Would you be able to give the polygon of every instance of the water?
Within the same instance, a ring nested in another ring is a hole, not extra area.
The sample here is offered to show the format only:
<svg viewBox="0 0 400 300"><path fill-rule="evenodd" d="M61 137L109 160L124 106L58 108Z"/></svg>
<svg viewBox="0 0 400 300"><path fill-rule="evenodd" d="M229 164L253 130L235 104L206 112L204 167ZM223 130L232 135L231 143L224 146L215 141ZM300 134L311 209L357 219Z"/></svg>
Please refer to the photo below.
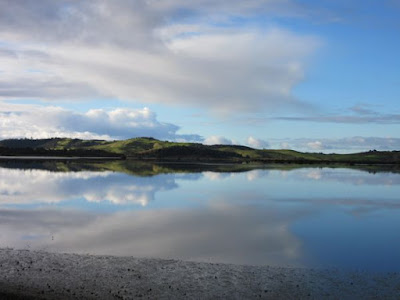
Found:
<svg viewBox="0 0 400 300"><path fill-rule="evenodd" d="M400 174L393 170L315 167L273 166L255 170L248 166L139 164L131 162L46 162L2 161L0 165L0 247L9 247L63 252L169 258L200 261L242 264L382 271L400 271Z"/></svg>

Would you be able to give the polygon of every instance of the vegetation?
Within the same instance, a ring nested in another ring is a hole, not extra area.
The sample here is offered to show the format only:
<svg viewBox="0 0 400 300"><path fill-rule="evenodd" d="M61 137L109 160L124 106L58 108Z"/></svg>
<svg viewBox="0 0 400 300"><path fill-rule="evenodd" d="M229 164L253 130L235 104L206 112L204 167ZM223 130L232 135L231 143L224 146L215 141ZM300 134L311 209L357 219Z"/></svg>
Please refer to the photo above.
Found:
<svg viewBox="0 0 400 300"><path fill-rule="evenodd" d="M152 138L145 137L116 141L86 140L62 138L42 139L12 139L0 141L0 155L13 156L13 155L52 156L112 157L146 161L195 162L270 163L284 164L288 163L303 164L362 164L400 164L400 151L372 151L350 154L339 154L305 153L292 150L259 150L244 146L230 145L216 145L208 146L196 143L181 143L162 141Z"/></svg>
<svg viewBox="0 0 400 300"><path fill-rule="evenodd" d="M328 166L325 164L318 165L292 164L271 164L233 163L191 163L145 162L134 160L58 160L15 160L10 159L6 160L0 160L0 168L21 169L32 169L47 170L53 172L69 172L92 171L100 172L105 171L109 171L123 173L136 176L153 176L161 174L178 173L195 173L207 171L218 172L222 173L227 172L233 172L237 173L260 169L261 170L275 170L290 171L300 168L309 167L350 168L371 173L378 173L382 172L387 173L400 173L400 165L358 165L350 166L347 164L332 164Z"/></svg>
<svg viewBox="0 0 400 300"><path fill-rule="evenodd" d="M124 156L119 154L107 152L102 150L90 149L57 149L35 148L20 148L0 147L0 156L34 156L57 157L82 157L105 158L124 158Z"/></svg>

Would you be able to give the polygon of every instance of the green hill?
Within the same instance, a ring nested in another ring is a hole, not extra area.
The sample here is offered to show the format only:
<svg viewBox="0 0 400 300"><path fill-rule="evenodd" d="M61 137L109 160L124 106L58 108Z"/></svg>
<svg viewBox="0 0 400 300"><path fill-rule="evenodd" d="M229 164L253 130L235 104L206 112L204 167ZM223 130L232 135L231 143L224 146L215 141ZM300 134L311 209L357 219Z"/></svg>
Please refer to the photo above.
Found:
<svg viewBox="0 0 400 300"><path fill-rule="evenodd" d="M239 162L276 163L297 163L301 164L324 163L367 164L400 164L400 151L372 151L350 154L337 154L305 153L292 150L260 150L238 145L213 145L209 146L197 143L182 143L163 141L152 138L142 137L130 139L114 141L73 139L65 138L39 139L10 139L0 141L0 155L48 155L54 153L60 155L93 156L99 154L99 156L119 156L129 159L166 161Z"/></svg>

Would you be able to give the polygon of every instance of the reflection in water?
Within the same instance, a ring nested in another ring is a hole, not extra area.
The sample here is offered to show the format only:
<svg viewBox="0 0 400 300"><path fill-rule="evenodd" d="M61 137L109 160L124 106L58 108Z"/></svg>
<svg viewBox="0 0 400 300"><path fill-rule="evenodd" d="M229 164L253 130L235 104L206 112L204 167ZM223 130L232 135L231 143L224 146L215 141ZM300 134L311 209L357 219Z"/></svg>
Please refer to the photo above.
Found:
<svg viewBox="0 0 400 300"><path fill-rule="evenodd" d="M370 173L360 172L355 172L351 170L347 169L331 169L326 168L322 169L304 169L303 173L306 178L310 179L326 181L333 181L346 183L358 185L400 185L400 177L388 172L376 173L372 177ZM301 173L299 169L298 174L300 175Z"/></svg>
<svg viewBox="0 0 400 300"><path fill-rule="evenodd" d="M156 192L173 189L177 187L173 175L157 176L153 178L149 177L134 177L108 171L102 172L87 172L89 171L77 172L57 173L44 170L13 170L0 169L0 204L32 204L55 203L78 198L82 198L89 202L95 202L108 201L114 204L139 204L144 206L153 200Z"/></svg>
<svg viewBox="0 0 400 300"><path fill-rule="evenodd" d="M203 174L206 178L213 181L222 180L231 176L233 176L233 174L231 173L221 173L209 171L207 171L203 172Z"/></svg>
<svg viewBox="0 0 400 300"><path fill-rule="evenodd" d="M0 247L43 249L54 251L173 258L192 260L261 265L319 267L337 267L382 270L400 270L400 234L395 230L400 224L400 175L393 172L372 173L344 168L289 168L285 166L252 169L248 166L206 165L151 165L119 162L71 163L17 163L7 163L6 168L0 168Z"/></svg>
<svg viewBox="0 0 400 300"><path fill-rule="evenodd" d="M65 211L61 213L53 211L44 211L26 212L4 211L0 213L2 230L10 234L2 236L2 244L11 244L16 247L26 247L50 250L99 254L130 255L141 257L154 257L248 264L294 265L298 263L301 242L288 231L288 224L298 216L282 212L273 211L257 207L246 207L222 206L217 208L195 210L191 209L178 209L120 212L112 214L99 215L80 213L73 211ZM29 228L28 234L25 228Z"/></svg>

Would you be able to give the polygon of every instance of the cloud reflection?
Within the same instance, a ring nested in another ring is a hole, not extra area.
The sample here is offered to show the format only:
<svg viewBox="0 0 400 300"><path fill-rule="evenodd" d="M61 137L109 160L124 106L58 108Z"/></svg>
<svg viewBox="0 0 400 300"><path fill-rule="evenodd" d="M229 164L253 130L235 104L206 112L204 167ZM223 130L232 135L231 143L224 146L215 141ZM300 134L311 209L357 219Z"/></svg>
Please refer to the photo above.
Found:
<svg viewBox="0 0 400 300"><path fill-rule="evenodd" d="M253 170L246 172L246 176L248 181L253 181L261 178L266 177L269 175L269 171L265 170Z"/></svg>
<svg viewBox="0 0 400 300"><path fill-rule="evenodd" d="M225 179L229 177L234 176L234 174L232 173L227 172L227 173L208 171L204 171L203 174L205 177L206 178L211 181L216 181Z"/></svg>
<svg viewBox="0 0 400 300"><path fill-rule="evenodd" d="M34 170L4 169L0 168L0 205L45 204L58 203L64 201L83 198L85 200L91 202L99 202L106 201L116 204L138 204L144 206L154 199L156 191L169 190L177 188L174 175L172 174L161 175L152 177L137 177L108 171L102 172L91 172L87 171L77 172L52 172L45 170Z"/></svg>
<svg viewBox="0 0 400 300"><path fill-rule="evenodd" d="M45 170L0 169L0 247L42 249L55 251L168 258L241 264L289 266L319 265L320 261L312 252L325 253L329 250L319 240L326 237L326 243L342 246L343 251L352 251L361 240L367 245L372 235L386 243L396 235L387 235L389 228L397 228L396 213L400 207L398 199L400 185L385 186L389 178L392 183L399 182L400 174L390 173L373 174L350 169L308 168L283 171L270 169L231 173L206 172L172 173L149 176L136 176L113 172L52 172ZM143 210L125 206L117 212L106 205L106 210L89 210L80 203L72 209L65 205L41 205L76 199L83 199L94 203L93 208L100 202L145 205L156 197L157 200ZM342 235L343 231L357 237L357 243L351 244ZM374 231L363 229L374 227ZM393 250L393 258L397 255Z"/></svg>
<svg viewBox="0 0 400 300"><path fill-rule="evenodd" d="M35 211L0 211L1 241L1 247L10 246L18 248L44 249L54 251L100 254L129 255L140 257L149 257L172 258L189 260L247 264L267 264L271 265L298 264L301 253L301 242L291 234L288 224L298 217L298 214L279 212L255 206L241 207L226 205L220 208L216 207L204 209L173 209L119 212L111 214L93 214L68 210L60 211L39 210Z"/></svg>
<svg viewBox="0 0 400 300"><path fill-rule="evenodd" d="M297 180L316 180L326 182L335 182L356 185L385 185L389 186L396 185L400 185L400 175L397 173L384 172L374 173L370 173L363 171L341 168L305 168L293 171L289 173L285 173L285 175L289 175Z"/></svg>

